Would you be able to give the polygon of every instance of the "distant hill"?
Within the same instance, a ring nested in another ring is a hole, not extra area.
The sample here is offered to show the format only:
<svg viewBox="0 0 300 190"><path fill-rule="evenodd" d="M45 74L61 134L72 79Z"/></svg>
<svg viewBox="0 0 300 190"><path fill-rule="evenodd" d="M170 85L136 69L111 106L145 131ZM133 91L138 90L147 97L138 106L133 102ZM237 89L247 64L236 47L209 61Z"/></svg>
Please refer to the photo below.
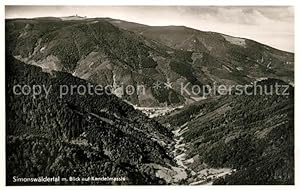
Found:
<svg viewBox="0 0 300 190"><path fill-rule="evenodd" d="M122 21L117 22L113 19L106 19L115 25L143 36L156 41L162 44L175 49L196 53L202 53L204 57L209 57L202 61L202 65L198 60L199 67L204 67L208 65L208 70L212 73L217 70L221 72L212 74L221 79L228 79L222 74L227 70L227 76L229 80L231 79L238 80L231 75L241 74L243 78L248 79L259 78L263 76L271 76L274 78L279 78L289 83L294 81L293 71L294 69L294 54L289 52L282 51L249 39L240 38L214 32L206 32L183 26L147 26L139 24ZM223 65L223 69L219 67ZM210 56L214 59L209 59Z"/></svg>
<svg viewBox="0 0 300 190"><path fill-rule="evenodd" d="M261 78L277 78L292 84L294 80L294 54L278 50L251 40L237 38L217 33L200 31L182 26L153 27L109 18L92 18L72 19L39 18L35 19L6 19L6 50L18 59L26 63L40 66L45 70L52 70L65 71L83 79L99 84L115 86L122 82L126 85L135 85L142 84L146 86L147 95L124 95L122 98L136 105L150 107L168 105L181 105L188 102L192 102L199 97L180 93L180 84L190 83L200 85L212 84L215 82L223 84L246 84ZM155 82L163 83L172 82L172 89L163 88L159 89L152 88Z"/></svg>

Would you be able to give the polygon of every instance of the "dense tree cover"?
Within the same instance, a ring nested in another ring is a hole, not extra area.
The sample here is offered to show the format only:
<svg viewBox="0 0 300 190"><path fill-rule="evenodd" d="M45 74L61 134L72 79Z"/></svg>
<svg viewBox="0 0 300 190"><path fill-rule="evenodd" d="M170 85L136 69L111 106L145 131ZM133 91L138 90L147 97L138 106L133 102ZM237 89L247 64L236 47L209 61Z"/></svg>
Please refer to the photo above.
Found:
<svg viewBox="0 0 300 190"><path fill-rule="evenodd" d="M239 38L213 32L206 32L197 30L183 26L166 26L152 27L144 27L142 31L142 35L148 38L159 42L177 50L198 52L205 53L209 53L210 57L214 59L218 58L217 65L222 66L221 63L231 67L233 75L238 73L235 67L243 68L243 72L249 74L256 76L264 76L268 75L270 78L274 74L281 77L285 80L287 78L293 80L293 64L286 64L286 62L294 62L294 54L276 49L252 40ZM140 27L137 23L136 27L132 26L129 28L130 30L140 32ZM235 82L240 79L233 76L227 75L226 77L231 79L235 78ZM271 61L272 69L265 68ZM213 64L210 66L215 66L213 60L206 63ZM232 43L233 41L239 42L241 43ZM247 75L244 79L247 79Z"/></svg>
<svg viewBox="0 0 300 190"><path fill-rule="evenodd" d="M179 87L183 81L184 85L189 82L200 86L217 82L224 84L247 84L254 78L268 77L279 78L285 81L293 82L294 61L293 54L274 49L265 45L254 42L250 40L236 38L212 32L204 32L182 26L153 27L106 18L90 18L75 20L64 20L60 18L35 18L31 19L6 19L6 48L8 52L27 63L40 65L45 68L69 72L79 77L97 84L110 85L116 80L112 76L118 76L117 81L125 81L129 85L146 84L149 95L122 96L124 99L136 105L145 106L179 105L184 103L186 98L191 98L186 94L182 94ZM155 82L166 83L169 79L173 84L173 89L155 90L151 88Z"/></svg>
<svg viewBox="0 0 300 190"><path fill-rule="evenodd" d="M13 55L17 54L26 57L33 52L37 42L38 42L38 39L47 34L51 33L64 27L73 25L79 22L73 21L57 22L61 19L57 19L53 18L51 19L47 18L39 19L35 20L29 19L23 19L17 20L19 19L6 20L5 31L6 29L6 42L10 44L8 45L6 51Z"/></svg>
<svg viewBox="0 0 300 190"><path fill-rule="evenodd" d="M150 56L149 52L159 52L159 48L154 49L146 45L142 37L138 37L131 32L126 31L114 26L108 22L101 20L95 22L79 21L60 21L51 19L33 20L12 20L6 21L6 34L7 48L12 55L18 55L35 60L41 60L45 58L49 55L55 55L60 59L63 71L74 71L77 62L83 57L87 56L90 52L102 50L110 57L120 61L136 70L143 68L154 68L158 65ZM40 46L46 46L45 52L34 52L34 49Z"/></svg>
<svg viewBox="0 0 300 190"><path fill-rule="evenodd" d="M165 51L169 48L161 44L156 43L132 32L120 28L108 22L104 19L90 19L78 21L65 21L43 18L45 19L9 20L6 21L6 47L9 53L28 63L33 62L38 65L43 63L49 59L54 59L55 68L47 62L44 66L53 69L77 74L76 76L83 78L94 83L106 85L111 85L113 80L112 70L99 66L104 63L111 64L118 76L124 76L126 81L131 85L141 84L145 84L147 88L152 90L156 104L179 104L185 102L179 93L174 90L168 89L154 90L151 88L156 81L166 82L166 76L162 75L161 68L157 68L158 64L156 56L168 63L172 56ZM124 96L124 99L131 101L134 104L139 104L136 97L130 97ZM190 53L185 56L186 58L192 54ZM180 55L186 54L184 51ZM89 67L92 62L93 67ZM179 54L175 60L180 57ZM102 68L96 72L93 71Z"/></svg>
<svg viewBox="0 0 300 190"><path fill-rule="evenodd" d="M135 111L133 107L121 101L113 95L102 95L90 94L80 95L76 93L67 95L62 98L59 97L59 85L88 85L85 81L66 73L57 72L45 73L38 67L24 64L12 58L7 55L7 113L7 184L16 184L11 181L13 176L24 177L32 177L58 175L62 177L75 176L87 177L92 176L125 177L129 180L119 183L126 184L159 184L164 182L155 177L155 171L144 164L153 163L164 165L173 163L171 157L166 154L166 149L160 142L170 143L172 134L158 123L144 116L141 112ZM14 85L43 85L47 88L52 87L50 93L47 98L45 93L35 97L23 95L14 95L13 90ZM102 184L115 183L113 182L106 182Z"/></svg>
<svg viewBox="0 0 300 190"><path fill-rule="evenodd" d="M94 147L87 145L72 144L67 142L51 140L51 139L39 136L24 135L16 137L9 136L7 145L9 148L7 151L9 156L8 164L9 162L7 184L14 185L17 183L12 183L10 179L12 176L25 177L54 176L67 177L79 177L83 178L90 177L126 177L126 181L117 182L105 181L90 181L68 182L50 183L53 184L64 184L68 185L77 184L128 184L154 184L163 183L163 181L158 180L155 176L154 170L150 168L147 170L133 165L129 165L123 162L112 162L109 157L102 152L98 147ZM29 183L18 183L17 185L42 185L46 183Z"/></svg>
<svg viewBox="0 0 300 190"><path fill-rule="evenodd" d="M160 118L160 122L165 123L169 121L173 124L178 123L177 127L186 123L187 130L183 135L185 141L189 144L190 148L188 152L189 157L199 155L200 164L203 163L215 168L224 167L234 168L238 171L221 179L216 180L214 184L294 184L294 97L293 87L289 86L289 95L241 95L223 96L215 97L193 105L165 118ZM258 85L265 85L266 89L270 90L271 86L275 87L275 84L287 84L279 80L269 79L258 83ZM250 87L249 91L254 89Z"/></svg>

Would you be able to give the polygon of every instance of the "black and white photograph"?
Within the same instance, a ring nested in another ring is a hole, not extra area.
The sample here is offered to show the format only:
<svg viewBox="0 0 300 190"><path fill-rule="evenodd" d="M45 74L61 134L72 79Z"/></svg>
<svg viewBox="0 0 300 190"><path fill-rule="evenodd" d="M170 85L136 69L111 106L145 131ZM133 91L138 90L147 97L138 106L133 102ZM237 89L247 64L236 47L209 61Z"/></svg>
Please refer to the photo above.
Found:
<svg viewBox="0 0 300 190"><path fill-rule="evenodd" d="M5 186L44 186L161 185L170 186L205 185L295 185L295 157L294 90L295 84L294 6L255 6L159 5L5 5L5 91L5 141Z"/></svg>

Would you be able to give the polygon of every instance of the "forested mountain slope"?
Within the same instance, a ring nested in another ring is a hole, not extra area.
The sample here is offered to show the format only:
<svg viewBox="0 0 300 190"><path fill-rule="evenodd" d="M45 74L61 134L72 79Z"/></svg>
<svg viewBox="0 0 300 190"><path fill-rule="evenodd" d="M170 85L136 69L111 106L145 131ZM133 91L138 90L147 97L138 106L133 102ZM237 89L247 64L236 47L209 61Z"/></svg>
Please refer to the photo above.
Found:
<svg viewBox="0 0 300 190"><path fill-rule="evenodd" d="M194 53L192 57L194 63L199 66L202 71L202 78L207 78L208 82L215 81L222 81L226 83L233 82L241 83L256 78L266 77L271 78L278 78L289 83L294 81L293 77L294 65L294 54L289 52L282 51L260 43L250 39L240 38L219 33L213 32L209 32L198 30L184 26L147 26L135 23L134 23L111 19L106 19L110 22L122 28L132 31L145 37L156 41L162 44L177 50L181 50Z"/></svg>
<svg viewBox="0 0 300 190"><path fill-rule="evenodd" d="M7 141L6 149L7 153L7 184L14 185L21 185L12 182L13 176L24 177L54 176L67 177L125 177L127 181L119 182L86 182L86 184L163 184L165 181L156 177L155 170L148 164L157 164L168 167L174 163L166 150L166 145L171 143L172 134L158 123L148 118L131 106L123 102L114 95L89 95L69 94L61 98L59 94L60 85L87 85L87 81L74 77L67 73L60 72L44 73L41 68L22 63L7 55L6 64L7 86L6 119L7 125L6 129ZM42 85L47 88L52 88L47 98L45 93L34 97L30 95L18 95L12 92L15 85ZM60 182L59 184L85 184L84 182Z"/></svg>
<svg viewBox="0 0 300 190"><path fill-rule="evenodd" d="M294 91L292 85L289 88L289 96L283 95L239 95L214 97L197 103L164 117L159 118L159 121L167 126L171 126L179 131L187 149L184 153L187 160L192 160L188 166L190 169L199 174L207 168L231 168L234 172L230 175L217 179L216 175L208 174L198 180L203 182L213 180L215 184L294 184ZM287 84L281 81L272 79L268 79L257 83L260 85L266 85L267 90L276 84ZM197 174L193 177L197 179ZM190 181L195 181L195 179L190 179Z"/></svg>
<svg viewBox="0 0 300 190"><path fill-rule="evenodd" d="M146 94L123 94L118 96L136 105L151 107L169 105L175 106L194 101L202 95L181 93L181 87L187 84L196 85L210 85L214 83L229 84L246 84L261 78L277 78L293 84L294 57L292 53L284 52L250 40L237 38L211 32L205 32L185 27L177 26L156 27L143 25L107 18L84 18L76 20L59 18L38 18L34 19L6 19L6 48L8 52L21 61L39 66L46 70L66 71L76 76L94 83L105 85L112 85L117 88L122 84L136 86L141 84L146 86ZM164 83L172 82L172 88L165 88ZM161 89L154 88L155 83L163 84ZM190 86L186 89L191 90Z"/></svg>

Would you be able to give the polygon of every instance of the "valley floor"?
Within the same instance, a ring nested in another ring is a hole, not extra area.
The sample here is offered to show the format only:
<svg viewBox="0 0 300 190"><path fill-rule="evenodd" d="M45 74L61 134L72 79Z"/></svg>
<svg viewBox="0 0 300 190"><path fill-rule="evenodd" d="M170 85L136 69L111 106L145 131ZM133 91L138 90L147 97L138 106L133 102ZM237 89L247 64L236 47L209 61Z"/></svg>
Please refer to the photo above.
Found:
<svg viewBox="0 0 300 190"><path fill-rule="evenodd" d="M175 144L168 147L173 155L176 162L177 166L171 166L168 168L157 165L153 167L157 169L156 176L166 180L170 184L196 185L211 185L215 179L229 175L236 170L229 168L211 168L206 165L206 167L200 170L196 171L190 166L195 162L195 158L187 158L188 144L184 142L184 137L181 135L187 130L186 123L179 128L173 131Z"/></svg>
<svg viewBox="0 0 300 190"><path fill-rule="evenodd" d="M172 107L138 107L133 105L135 109L139 110L143 112L145 114L150 118L159 117L159 116L163 116L177 109L180 109L184 107L182 104L182 106Z"/></svg>

